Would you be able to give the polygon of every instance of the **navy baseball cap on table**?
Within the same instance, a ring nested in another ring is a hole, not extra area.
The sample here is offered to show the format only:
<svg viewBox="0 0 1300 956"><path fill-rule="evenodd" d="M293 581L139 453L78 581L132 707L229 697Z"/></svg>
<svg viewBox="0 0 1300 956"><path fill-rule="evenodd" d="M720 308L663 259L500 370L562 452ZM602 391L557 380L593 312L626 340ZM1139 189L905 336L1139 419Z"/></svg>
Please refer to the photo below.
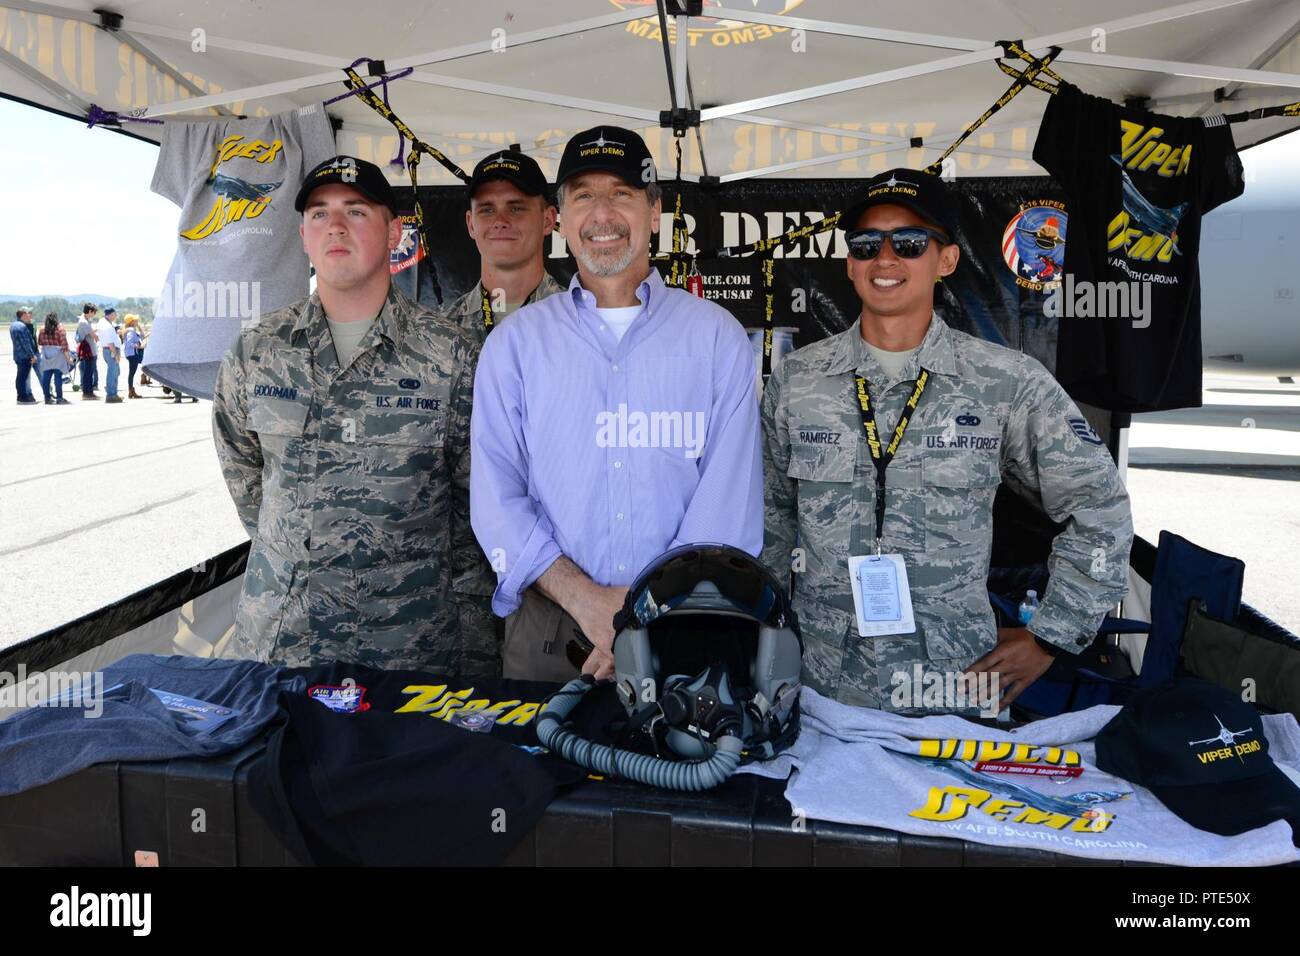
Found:
<svg viewBox="0 0 1300 956"><path fill-rule="evenodd" d="M1225 836L1237 835L1282 819L1291 823L1295 845L1300 846L1300 790L1272 760L1259 711L1228 689L1197 679L1182 679L1137 692L1096 738L1096 765L1103 771L1147 788L1172 812L1196 828Z"/></svg>
<svg viewBox="0 0 1300 956"><path fill-rule="evenodd" d="M374 164L354 157L339 155L320 163L307 174L295 198L294 208L299 213L303 212L311 192L321 186L333 183L339 183L352 187L373 202L385 206L396 216L398 212L395 195L383 172Z"/></svg>
<svg viewBox="0 0 1300 956"><path fill-rule="evenodd" d="M567 143L559 165L556 179L558 184L578 174L596 171L610 172L619 176L631 186L643 189L658 178L653 159L643 139L631 130L610 126L603 126L586 130L575 135Z"/></svg>
<svg viewBox="0 0 1300 956"><path fill-rule="evenodd" d="M471 198L483 183L495 180L506 180L528 195L548 197L548 184L540 167L531 157L514 150L503 150L486 157L477 164L472 173L468 186L468 194Z"/></svg>
<svg viewBox="0 0 1300 956"><path fill-rule="evenodd" d="M897 168L877 175L868 181L865 195L842 213L839 225L847 231L855 231L859 219L866 210L877 205L892 204L907 207L930 223L940 227L948 234L949 239L955 239L956 207L949 187L938 177L926 172Z"/></svg>

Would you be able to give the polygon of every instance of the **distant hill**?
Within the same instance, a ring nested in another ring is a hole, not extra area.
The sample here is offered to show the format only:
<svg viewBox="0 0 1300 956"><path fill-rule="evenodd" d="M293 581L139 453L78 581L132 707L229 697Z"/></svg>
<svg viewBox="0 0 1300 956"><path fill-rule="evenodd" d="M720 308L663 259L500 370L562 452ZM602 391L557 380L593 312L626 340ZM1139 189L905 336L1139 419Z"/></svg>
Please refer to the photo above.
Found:
<svg viewBox="0 0 1300 956"><path fill-rule="evenodd" d="M153 321L153 296L113 297L94 294L82 294L65 296L51 295L35 295L27 296L0 294L0 320L11 321L19 307L28 306L33 309L34 320L39 325L48 313L55 312L62 323L74 322L80 317L83 304L89 302L96 304L101 309L112 304L118 311L120 320L127 313L138 314L146 325Z"/></svg>
<svg viewBox="0 0 1300 956"><path fill-rule="evenodd" d="M99 294L87 293L64 295L49 294L27 295L0 293L0 303L12 301L23 303L29 303L43 299L54 299L61 298L75 303L79 306L86 302L90 302L102 308L109 305L117 306L124 297L108 296ZM136 296L131 298L136 300L149 298L153 296Z"/></svg>

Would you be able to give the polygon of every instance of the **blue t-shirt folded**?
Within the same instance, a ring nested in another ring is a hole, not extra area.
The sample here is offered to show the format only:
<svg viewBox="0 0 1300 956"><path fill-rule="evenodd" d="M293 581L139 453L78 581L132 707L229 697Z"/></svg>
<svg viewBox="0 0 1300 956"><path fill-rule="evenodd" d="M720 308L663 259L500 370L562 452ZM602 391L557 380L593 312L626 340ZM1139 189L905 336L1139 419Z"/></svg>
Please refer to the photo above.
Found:
<svg viewBox="0 0 1300 956"><path fill-rule="evenodd" d="M253 661L131 655L106 668L81 693L65 694L59 703L32 707L0 723L0 796L17 793L69 775L97 763L109 761L146 761L209 756L237 749L253 738L276 716L281 691L306 691L303 677L286 675L282 668Z"/></svg>

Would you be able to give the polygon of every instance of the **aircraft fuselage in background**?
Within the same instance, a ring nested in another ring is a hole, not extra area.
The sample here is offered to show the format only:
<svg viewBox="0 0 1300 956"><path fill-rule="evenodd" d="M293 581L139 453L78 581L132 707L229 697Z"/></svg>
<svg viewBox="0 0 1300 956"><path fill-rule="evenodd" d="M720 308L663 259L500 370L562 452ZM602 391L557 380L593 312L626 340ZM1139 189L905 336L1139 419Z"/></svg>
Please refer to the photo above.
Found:
<svg viewBox="0 0 1300 956"><path fill-rule="evenodd" d="M1199 258L1202 296L1202 349L1204 369L1211 372L1300 378L1300 178L1296 161L1300 137L1293 133L1241 153L1246 172L1246 189L1242 196L1205 216Z"/></svg>

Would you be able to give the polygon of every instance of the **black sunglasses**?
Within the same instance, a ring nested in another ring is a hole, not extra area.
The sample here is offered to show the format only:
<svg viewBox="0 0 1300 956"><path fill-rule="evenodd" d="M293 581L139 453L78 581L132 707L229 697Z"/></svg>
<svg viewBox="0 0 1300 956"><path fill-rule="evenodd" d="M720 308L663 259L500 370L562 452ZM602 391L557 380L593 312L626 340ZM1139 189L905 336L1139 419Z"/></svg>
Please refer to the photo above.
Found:
<svg viewBox="0 0 1300 956"><path fill-rule="evenodd" d="M887 231L876 229L855 230L846 234L849 254L855 259L870 260L878 256L885 241L889 240L895 253L899 258L910 259L918 258L925 253L932 238L942 245L950 243L946 234L925 227L913 226Z"/></svg>

